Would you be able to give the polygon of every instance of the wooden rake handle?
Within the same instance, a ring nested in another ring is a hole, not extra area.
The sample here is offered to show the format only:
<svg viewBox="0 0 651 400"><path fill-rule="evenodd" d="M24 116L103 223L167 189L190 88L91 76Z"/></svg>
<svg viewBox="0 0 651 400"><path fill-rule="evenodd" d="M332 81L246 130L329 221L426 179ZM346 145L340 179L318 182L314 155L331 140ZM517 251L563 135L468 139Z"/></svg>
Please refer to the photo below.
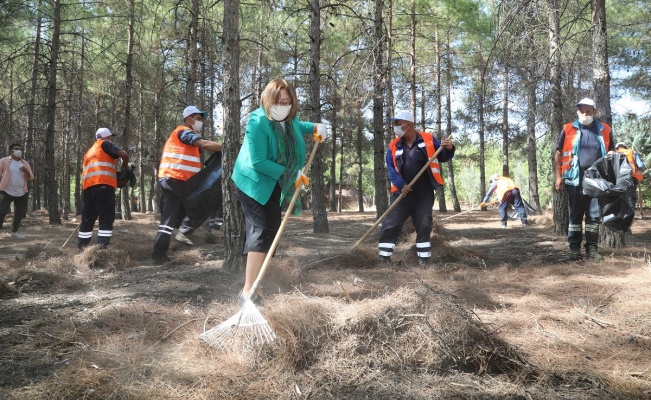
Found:
<svg viewBox="0 0 651 400"><path fill-rule="evenodd" d="M283 232L287 224L288 219L292 212L296 202L300 194L300 190L304 183L301 181L296 189L292 198L289 204L278 231L273 241L269 250L266 255L258 275L249 292L247 299L251 299L256 291L268 268L271 259L278 245ZM303 174L308 175L310 167L319 146L320 142L316 141L307 162L304 167Z"/></svg>
<svg viewBox="0 0 651 400"><path fill-rule="evenodd" d="M380 224L405 196L405 194L401 192L399 196L390 206L378 219L368 231L353 245L352 249L354 249L364 241L376 227ZM444 147L441 144L433 155L431 156L427 162L420 170L407 186L411 188L412 186L429 167L429 166L437 157Z"/></svg>
<svg viewBox="0 0 651 400"><path fill-rule="evenodd" d="M61 247L63 249L67 244L73 236L78 229L79 229L81 222L76 226L75 230L70 234L70 235Z"/></svg>

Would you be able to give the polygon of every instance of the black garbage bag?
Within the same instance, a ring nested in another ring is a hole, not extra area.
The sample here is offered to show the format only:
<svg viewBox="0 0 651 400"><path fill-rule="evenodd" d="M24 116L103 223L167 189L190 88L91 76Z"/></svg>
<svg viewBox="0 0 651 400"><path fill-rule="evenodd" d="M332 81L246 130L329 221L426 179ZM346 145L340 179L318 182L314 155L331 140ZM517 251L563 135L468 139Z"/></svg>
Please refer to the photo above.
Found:
<svg viewBox="0 0 651 400"><path fill-rule="evenodd" d="M596 161L589 169L585 171L582 189L584 194L598 199L601 219L602 223L609 228L623 234L629 230L633 222L635 207L631 200L630 192L635 190L635 184L631 174L631 168L627 161L625 156L619 153L610 153Z"/></svg>
<svg viewBox="0 0 651 400"><path fill-rule="evenodd" d="M186 211L186 215L190 220L192 227L198 228L213 214L222 207L222 196L221 179L222 175L221 158L221 152L215 152L204 164L204 168L186 181L186 191L182 200Z"/></svg>
<svg viewBox="0 0 651 400"><path fill-rule="evenodd" d="M134 188L136 184L135 165L133 165L128 168L123 169L118 172L117 179L117 187L122 188L128 186L131 188Z"/></svg>

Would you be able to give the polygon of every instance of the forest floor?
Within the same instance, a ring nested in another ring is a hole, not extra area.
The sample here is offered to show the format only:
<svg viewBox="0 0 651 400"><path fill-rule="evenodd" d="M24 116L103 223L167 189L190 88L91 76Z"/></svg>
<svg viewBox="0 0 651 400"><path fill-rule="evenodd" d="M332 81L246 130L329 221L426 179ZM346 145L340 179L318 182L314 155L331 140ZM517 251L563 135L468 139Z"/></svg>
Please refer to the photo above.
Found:
<svg viewBox="0 0 651 400"><path fill-rule="evenodd" d="M418 399L651 399L651 218L636 219L625 249L601 249L604 261L570 261L565 238L551 233L551 215L533 216L529 227L521 227L516 219L508 229L499 229L497 210L485 211L434 213L433 258L430 267L417 266L413 247L415 236L408 220L391 264L380 264L376 257L377 231L355 252L350 248L375 222L375 213L329 213L329 234L313 234L311 212L290 219L264 282L264 314L278 337L273 343L223 350L199 341L199 334L225 320L239 309L235 299L243 281L243 272L223 269L223 233L210 234L203 228L194 232L192 247L173 241L169 262L157 266L148 259L158 223L155 215L135 213L133 221L116 221L110 250L99 250L93 246L78 254L75 235L63 250L62 245L79 222L71 219L62 226L48 226L45 212L33 212L23 223L24 240L8 237L8 220L0 239L0 399Z"/></svg>

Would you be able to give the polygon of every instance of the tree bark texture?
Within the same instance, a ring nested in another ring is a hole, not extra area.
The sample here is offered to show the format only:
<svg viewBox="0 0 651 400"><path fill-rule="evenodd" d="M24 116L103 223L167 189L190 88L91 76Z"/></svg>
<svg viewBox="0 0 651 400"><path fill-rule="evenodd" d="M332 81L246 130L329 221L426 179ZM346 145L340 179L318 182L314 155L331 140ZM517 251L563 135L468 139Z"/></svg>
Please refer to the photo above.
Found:
<svg viewBox="0 0 651 400"><path fill-rule="evenodd" d="M373 76L373 137L374 159L374 176L376 184L375 191L375 197L376 213L378 218L385 212L388 207L388 189L387 180L388 175L385 164L385 149L383 115L383 93L385 86L385 66L383 60L383 50L385 39L383 28L383 19L382 15L383 5L383 0L375 0L374 40L375 44L374 50L375 64L375 70Z"/></svg>
<svg viewBox="0 0 651 400"><path fill-rule="evenodd" d="M594 58L593 71L594 99L597 107L599 120L610 125L612 124L612 120L610 100L610 78L608 62L608 49L605 0L592 0L593 30L593 60ZM625 247L625 238L623 234L601 226L600 231L601 246L611 248L620 248Z"/></svg>
<svg viewBox="0 0 651 400"><path fill-rule="evenodd" d="M61 12L62 4L60 0L53 0L53 23L50 54L47 103L47 127L45 135L45 162L44 185L49 217L49 224L56 225L61 225L61 220L58 208L58 187L56 179L56 174L58 169L55 160L55 151L54 146L56 115L57 83L57 71L60 39L61 17Z"/></svg>
<svg viewBox="0 0 651 400"><path fill-rule="evenodd" d="M243 269L245 265L245 259L241 254L244 244L245 237L244 230L244 217L236 195L236 188L231 179L234 163L241 145L240 109L241 105L240 96L239 64L240 60L239 35L239 0L224 0L224 15L223 58L224 68L223 72L224 90L223 96L224 106L224 136L222 160L223 169L222 184L224 215L224 241L225 249L224 264L228 269L237 270Z"/></svg>
<svg viewBox="0 0 651 400"><path fill-rule="evenodd" d="M320 0L310 0L311 15L310 34L310 52L311 54L309 76L310 84L309 92L310 100L310 117L312 121L317 123L321 121L320 102L320 63L321 31L320 24L321 18L320 9ZM314 233L328 233L329 229L327 217L326 204L326 193L323 176L325 169L323 158L325 143L319 146L310 170L310 177L312 196L312 202L313 224Z"/></svg>
<svg viewBox="0 0 651 400"><path fill-rule="evenodd" d="M560 30L560 19L559 0L546 0L548 8L549 36L550 92L551 113L549 123L551 131L552 149L551 159L553 164L554 154L556 151L556 145L559 139L563 124L562 117L561 76L561 53ZM569 216L567 192L565 190L557 191L552 184L553 196L553 210L554 232L566 236L568 232Z"/></svg>

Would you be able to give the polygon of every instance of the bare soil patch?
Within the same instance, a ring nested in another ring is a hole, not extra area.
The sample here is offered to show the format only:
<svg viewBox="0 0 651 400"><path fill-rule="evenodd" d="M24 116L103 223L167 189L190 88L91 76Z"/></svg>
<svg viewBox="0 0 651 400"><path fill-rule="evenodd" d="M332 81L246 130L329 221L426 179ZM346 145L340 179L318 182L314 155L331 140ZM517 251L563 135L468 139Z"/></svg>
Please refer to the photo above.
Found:
<svg viewBox="0 0 651 400"><path fill-rule="evenodd" d="M235 299L243 281L243 272L223 269L223 233L194 232L195 246L173 243L170 262L156 266L148 259L158 223L157 216L135 213L133 221L117 221L110 250L91 248L77 255L75 239L60 249L79 221L70 221L63 226L48 226L45 213L33 213L23 223L23 241L0 234L0 399L160 399L164 398L349 399L651 399L651 220L636 220L626 249L602 249L603 262L569 261L564 238L551 234L548 215L532 217L532 227L500 229L496 211L435 214L433 265L418 268L413 247L415 237L408 221L391 265L379 263L376 256L377 231L355 252L350 248L375 221L375 213L329 213L330 234L313 234L310 211L290 220L264 284L264 314L278 337L272 344L223 353L197 340L200 333L227 319L238 310Z"/></svg>

